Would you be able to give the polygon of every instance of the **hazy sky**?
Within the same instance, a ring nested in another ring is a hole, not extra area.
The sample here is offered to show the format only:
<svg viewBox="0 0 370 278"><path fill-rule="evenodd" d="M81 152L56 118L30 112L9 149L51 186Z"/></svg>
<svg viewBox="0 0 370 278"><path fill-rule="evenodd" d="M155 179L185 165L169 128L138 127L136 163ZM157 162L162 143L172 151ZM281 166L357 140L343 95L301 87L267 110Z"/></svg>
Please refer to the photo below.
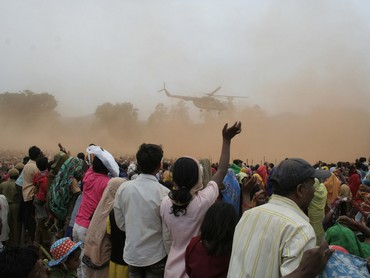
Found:
<svg viewBox="0 0 370 278"><path fill-rule="evenodd" d="M367 109L370 102L370 1L326 0L308 1L236 0L231 1L203 0L172 1L158 0L106 1L0 0L0 92L16 92L28 89L37 93L48 92L56 97L58 104L58 111L65 115L75 116L93 113L97 105L107 102L130 102L139 109L140 117L147 117L159 102L171 105L178 101L157 92L165 81L168 89L178 94L195 95L200 92L208 92L222 85L221 94L250 96L248 100L240 101L249 105L258 105L268 112L296 111L306 111L315 106L325 105L346 106Z"/></svg>

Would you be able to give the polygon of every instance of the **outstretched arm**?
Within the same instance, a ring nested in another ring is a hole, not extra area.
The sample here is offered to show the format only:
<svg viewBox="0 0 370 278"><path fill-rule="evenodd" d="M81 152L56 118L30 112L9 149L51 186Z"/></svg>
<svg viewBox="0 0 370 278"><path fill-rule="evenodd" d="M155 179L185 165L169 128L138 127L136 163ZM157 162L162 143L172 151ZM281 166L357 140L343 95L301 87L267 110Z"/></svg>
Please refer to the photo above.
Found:
<svg viewBox="0 0 370 278"><path fill-rule="evenodd" d="M232 126L228 127L228 124L225 124L222 131L223 140L221 152L218 169L217 170L215 174L213 175L211 180L215 181L220 188L227 171L229 165L230 157L230 150L231 140L233 137L241 132L241 122L237 120Z"/></svg>

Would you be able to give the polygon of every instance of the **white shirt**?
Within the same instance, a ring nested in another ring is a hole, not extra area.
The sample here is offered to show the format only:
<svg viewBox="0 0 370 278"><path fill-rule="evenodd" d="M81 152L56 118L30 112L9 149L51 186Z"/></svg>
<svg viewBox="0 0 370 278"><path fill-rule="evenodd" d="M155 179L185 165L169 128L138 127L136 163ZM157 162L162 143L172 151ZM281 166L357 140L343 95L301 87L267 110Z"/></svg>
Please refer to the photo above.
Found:
<svg viewBox="0 0 370 278"><path fill-rule="evenodd" d="M280 277L288 274L295 270L299 265L304 251L315 247L316 241L315 234L307 216L303 212L291 199L276 195L272 195L270 201L266 204L249 210L244 213L236 228L234 236L233 245L228 274L229 278L242 277L261 277L265 278L272 277Z"/></svg>
<svg viewBox="0 0 370 278"><path fill-rule="evenodd" d="M123 260L130 265L139 267L148 266L160 261L167 255L165 243L168 239L168 233L162 222L160 214L160 205L163 198L168 195L169 189L160 184L154 175L140 174L136 180L127 181L120 186L116 194L114 204L114 212L117 225L120 229L126 232L126 238L123 256Z"/></svg>

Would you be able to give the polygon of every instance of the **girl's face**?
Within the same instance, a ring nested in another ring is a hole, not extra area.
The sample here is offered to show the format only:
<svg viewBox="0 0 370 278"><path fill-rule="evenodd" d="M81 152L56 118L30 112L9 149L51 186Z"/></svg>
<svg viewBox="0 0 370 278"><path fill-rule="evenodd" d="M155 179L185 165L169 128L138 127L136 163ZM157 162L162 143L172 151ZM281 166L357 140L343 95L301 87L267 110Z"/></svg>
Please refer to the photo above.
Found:
<svg viewBox="0 0 370 278"><path fill-rule="evenodd" d="M81 249L79 248L73 252L65 263L67 269L72 271L77 269L80 265L81 261L80 259Z"/></svg>

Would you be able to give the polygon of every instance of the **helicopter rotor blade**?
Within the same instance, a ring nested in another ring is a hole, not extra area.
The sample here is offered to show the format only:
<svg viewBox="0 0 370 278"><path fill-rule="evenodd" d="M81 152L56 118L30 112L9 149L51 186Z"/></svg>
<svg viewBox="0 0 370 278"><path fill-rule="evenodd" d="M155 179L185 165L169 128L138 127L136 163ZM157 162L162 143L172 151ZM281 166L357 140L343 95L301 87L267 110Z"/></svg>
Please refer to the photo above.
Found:
<svg viewBox="0 0 370 278"><path fill-rule="evenodd" d="M205 95L212 96L217 92L217 91L221 89L221 86L219 86L219 87L215 89L215 90L210 93L208 93Z"/></svg>

